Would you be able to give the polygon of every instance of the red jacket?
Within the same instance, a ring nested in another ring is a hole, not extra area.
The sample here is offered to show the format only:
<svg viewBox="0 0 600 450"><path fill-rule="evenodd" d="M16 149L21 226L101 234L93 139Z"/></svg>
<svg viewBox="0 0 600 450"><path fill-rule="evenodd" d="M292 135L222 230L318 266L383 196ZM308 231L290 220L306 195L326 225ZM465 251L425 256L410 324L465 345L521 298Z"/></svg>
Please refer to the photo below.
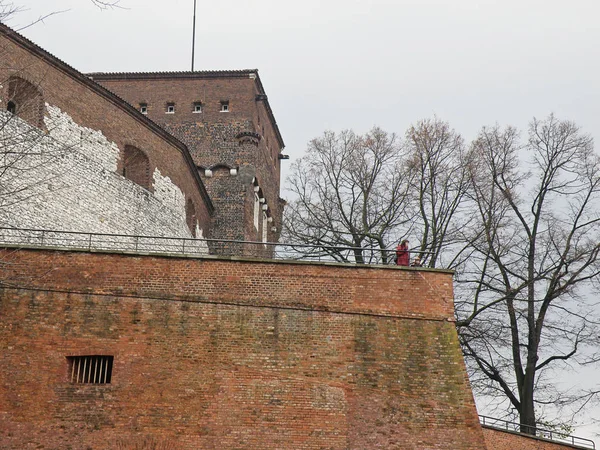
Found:
<svg viewBox="0 0 600 450"><path fill-rule="evenodd" d="M403 243L399 244L396 250L397 262L396 260L397 265L405 266L409 266L409 255L408 246L406 243L402 244Z"/></svg>

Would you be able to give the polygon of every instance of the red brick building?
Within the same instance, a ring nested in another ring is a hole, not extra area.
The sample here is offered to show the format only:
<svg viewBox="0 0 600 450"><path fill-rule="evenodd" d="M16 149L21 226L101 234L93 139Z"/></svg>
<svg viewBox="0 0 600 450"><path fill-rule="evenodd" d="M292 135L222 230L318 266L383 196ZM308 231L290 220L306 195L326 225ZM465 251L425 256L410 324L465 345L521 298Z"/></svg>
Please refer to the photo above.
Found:
<svg viewBox="0 0 600 450"><path fill-rule="evenodd" d="M257 70L232 71L156 73L93 73L90 77L128 102L153 121L159 124L187 145L216 207L213 222L213 238L277 242L280 231L283 202L280 198L280 166L284 144Z"/></svg>

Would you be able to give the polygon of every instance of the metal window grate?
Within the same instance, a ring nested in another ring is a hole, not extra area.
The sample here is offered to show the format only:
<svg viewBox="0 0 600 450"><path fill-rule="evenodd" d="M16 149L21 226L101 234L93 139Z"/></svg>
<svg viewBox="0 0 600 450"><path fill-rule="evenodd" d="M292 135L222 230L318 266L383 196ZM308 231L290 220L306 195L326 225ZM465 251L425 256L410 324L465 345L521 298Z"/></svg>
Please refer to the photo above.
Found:
<svg viewBox="0 0 600 450"><path fill-rule="evenodd" d="M114 357L106 355L91 355L87 356L67 356L69 372L69 378L71 383L82 384L108 384L111 382L113 362Z"/></svg>

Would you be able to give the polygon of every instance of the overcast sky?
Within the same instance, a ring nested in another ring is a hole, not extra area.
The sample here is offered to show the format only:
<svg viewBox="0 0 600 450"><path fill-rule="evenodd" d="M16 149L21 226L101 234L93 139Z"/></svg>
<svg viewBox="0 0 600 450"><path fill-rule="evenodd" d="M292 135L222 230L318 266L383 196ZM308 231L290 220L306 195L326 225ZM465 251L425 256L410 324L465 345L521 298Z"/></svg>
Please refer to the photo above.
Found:
<svg viewBox="0 0 600 450"><path fill-rule="evenodd" d="M600 2L589 0L480 0L443 1L439 0L305 0L297 2L278 0L244 0L209 1L197 0L196 70L258 69L292 161L302 155L309 140L328 129L352 128L361 133L375 125L401 134L414 122L435 115L447 121L469 141L483 125L514 125L524 130L532 117L542 117L554 112L559 118L574 120L600 144L600 61L598 57ZM171 71L190 70L193 0L121 0L122 9L100 11L87 0L13 0L28 9L8 24L16 27L51 11L66 10L22 32L31 40L82 72L109 71ZM578 432L590 436L591 428L579 428Z"/></svg>

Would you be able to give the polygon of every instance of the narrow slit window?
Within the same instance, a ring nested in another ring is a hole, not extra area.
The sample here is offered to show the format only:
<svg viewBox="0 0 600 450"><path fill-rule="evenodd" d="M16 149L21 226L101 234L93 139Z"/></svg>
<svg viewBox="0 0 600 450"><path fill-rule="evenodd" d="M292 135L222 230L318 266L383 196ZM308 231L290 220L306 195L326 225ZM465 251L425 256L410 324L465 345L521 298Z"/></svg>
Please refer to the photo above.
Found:
<svg viewBox="0 0 600 450"><path fill-rule="evenodd" d="M260 199L257 193L255 193L254 202L254 226L257 231L259 230L259 221L260 203Z"/></svg>
<svg viewBox="0 0 600 450"><path fill-rule="evenodd" d="M268 228L267 230L268 224L268 217L266 213L267 212L263 212L262 229L262 243L263 241L265 247L267 246L268 236Z"/></svg>
<svg viewBox="0 0 600 450"><path fill-rule="evenodd" d="M106 355L88 355L84 356L67 356L68 368L68 374L70 382L74 384L111 384L113 361L114 357Z"/></svg>

